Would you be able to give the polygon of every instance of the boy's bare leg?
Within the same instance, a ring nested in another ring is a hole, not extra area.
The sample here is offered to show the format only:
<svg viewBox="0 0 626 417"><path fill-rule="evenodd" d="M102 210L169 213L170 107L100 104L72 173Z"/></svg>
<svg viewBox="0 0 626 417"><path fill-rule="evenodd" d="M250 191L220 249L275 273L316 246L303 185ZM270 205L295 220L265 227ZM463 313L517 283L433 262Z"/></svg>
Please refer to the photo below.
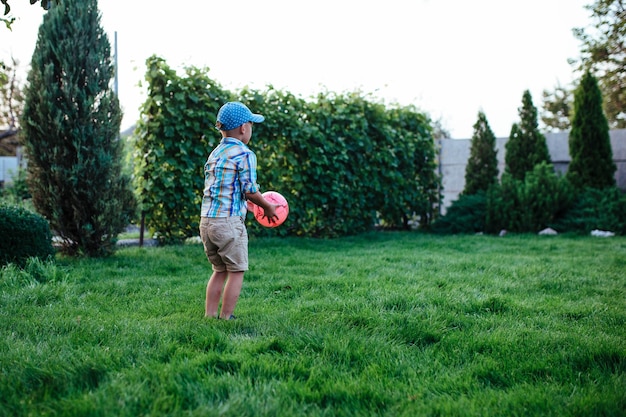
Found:
<svg viewBox="0 0 626 417"><path fill-rule="evenodd" d="M225 319L229 319L233 312L237 303L242 287L244 271L238 271L228 273L228 279L224 288L224 292L222 301L222 305L220 313L220 318Z"/></svg>
<svg viewBox="0 0 626 417"><path fill-rule="evenodd" d="M217 318L218 314L218 308L221 295L224 284L228 275L227 271L220 272L214 271L210 279L207 284L206 292L205 313L205 317L212 317Z"/></svg>

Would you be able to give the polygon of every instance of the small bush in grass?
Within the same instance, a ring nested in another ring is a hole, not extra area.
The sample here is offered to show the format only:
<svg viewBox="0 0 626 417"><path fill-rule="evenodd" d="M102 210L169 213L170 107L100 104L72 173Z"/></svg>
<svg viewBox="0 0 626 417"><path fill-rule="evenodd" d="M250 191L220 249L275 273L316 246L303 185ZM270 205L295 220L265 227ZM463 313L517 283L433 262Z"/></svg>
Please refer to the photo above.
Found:
<svg viewBox="0 0 626 417"><path fill-rule="evenodd" d="M14 263L22 268L25 265L28 258L33 257L44 259L51 257L54 253L54 249L52 246L52 236L48 222L42 216L18 206L2 204L0 208L0 250L0 265L5 265L9 263Z"/></svg>
<svg viewBox="0 0 626 417"><path fill-rule="evenodd" d="M626 235L626 195L621 192L617 187L608 187L604 189L587 188L578 194L572 208L556 223L554 227L561 232L572 232L585 234L589 234L592 230L597 229L611 231L620 235Z"/></svg>
<svg viewBox="0 0 626 417"><path fill-rule="evenodd" d="M433 233L442 234L467 234L481 232L485 230L486 205L486 192L480 191L475 194L467 195L463 194L456 200L451 205L444 216L436 220L431 229Z"/></svg>
<svg viewBox="0 0 626 417"><path fill-rule="evenodd" d="M3 196L9 201L15 204L19 204L25 200L30 199L31 197L26 180L26 171L22 169L19 169L11 184L5 187L3 191Z"/></svg>
<svg viewBox="0 0 626 417"><path fill-rule="evenodd" d="M574 188L565 177L560 176L555 173L552 165L544 162L536 165L532 171L528 172L523 180L517 179L505 172L502 177L499 185L491 188L488 193L487 198L486 230L495 233L503 229L515 232L528 232L535 233L554 224L557 220L563 216L571 206L575 195Z"/></svg>

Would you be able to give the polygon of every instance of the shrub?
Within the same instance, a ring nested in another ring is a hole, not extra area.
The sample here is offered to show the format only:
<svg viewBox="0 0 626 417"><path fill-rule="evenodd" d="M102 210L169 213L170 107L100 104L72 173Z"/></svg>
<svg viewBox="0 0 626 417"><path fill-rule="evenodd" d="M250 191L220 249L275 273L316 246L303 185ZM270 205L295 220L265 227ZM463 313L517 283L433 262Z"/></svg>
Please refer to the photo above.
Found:
<svg viewBox="0 0 626 417"><path fill-rule="evenodd" d="M626 196L616 187L610 187L603 189L599 189L588 187L578 194L573 205L555 225L555 229L564 232L570 232L587 234L596 229L611 231L617 234L626 235Z"/></svg>
<svg viewBox="0 0 626 417"><path fill-rule="evenodd" d="M223 103L232 98L219 85L208 77L205 70L192 67L185 68L185 76L179 76L164 60L153 55L146 60L148 88L148 98L141 108L142 115L134 134L134 180L140 208L145 216L145 223L151 234L158 238L161 243L178 243L198 234L204 177L203 166L210 152L221 141L221 136L214 127L216 114Z"/></svg>
<svg viewBox="0 0 626 417"><path fill-rule="evenodd" d="M566 178L555 173L551 164L543 162L535 166L533 170L528 172L524 180L516 179L506 172L502 175L501 184L490 189L487 198L486 230L493 233L503 229L515 232L530 232L535 233L554 224L558 219L562 217L571 206L575 196L573 187Z"/></svg>
<svg viewBox="0 0 626 417"><path fill-rule="evenodd" d="M410 229L416 220L425 229L434 218L440 201L439 189L440 183L436 169L436 152L428 117L412 107L387 106L370 100L359 92L340 94L322 93L310 102L278 90L270 89L265 93L249 90L242 91L241 100L266 117L265 122L256 126L252 145L259 162L259 180L262 190L272 189L282 192L290 203L290 214L285 224L279 228L266 229L252 223L249 231L251 235L292 235L329 238L364 232L378 225L387 229Z"/></svg>
<svg viewBox="0 0 626 417"><path fill-rule="evenodd" d="M48 222L42 216L18 206L2 204L0 207L0 235L3 236L0 240L0 265L5 265L11 263L23 267L30 257L35 257L43 260L54 255L54 249L52 246L52 236Z"/></svg>
<svg viewBox="0 0 626 417"><path fill-rule="evenodd" d="M26 170L19 169L11 184L5 187L2 193L2 197L8 202L13 204L20 205L23 201L31 198L26 178Z"/></svg>
<svg viewBox="0 0 626 417"><path fill-rule="evenodd" d="M445 234L470 234L485 231L486 203L486 194L483 190L475 194L469 195L462 194L458 199L454 201L448 209L445 215L435 221L431 228L432 233Z"/></svg>
<svg viewBox="0 0 626 417"><path fill-rule="evenodd" d="M139 200L148 228L164 243L177 242L196 235L204 178L202 167L209 153L222 137L213 127L216 112L224 102L235 98L266 117L265 121L255 126L250 148L256 153L258 165L258 182L262 191L275 190L284 195L291 204L287 222L279 228L264 228L254 222L248 223L250 236L289 235L330 238L372 230L377 221L391 229L409 229L414 218L425 228L435 218L440 200L440 182L436 168L436 150L429 118L413 107L387 106L370 100L359 92L341 94L321 93L311 102L271 87L264 92L245 88L236 94L229 93L208 77L205 69L188 68L182 78L160 58L153 56L147 60L148 98L142 107L142 119L135 132L135 177Z"/></svg>

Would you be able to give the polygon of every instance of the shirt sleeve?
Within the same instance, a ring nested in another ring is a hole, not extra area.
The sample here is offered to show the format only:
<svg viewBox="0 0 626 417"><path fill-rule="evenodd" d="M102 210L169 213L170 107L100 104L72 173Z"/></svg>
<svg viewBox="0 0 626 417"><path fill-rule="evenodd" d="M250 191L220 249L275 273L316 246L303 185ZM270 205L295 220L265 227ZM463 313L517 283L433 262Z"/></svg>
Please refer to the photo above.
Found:
<svg viewBox="0 0 626 417"><path fill-rule="evenodd" d="M241 184L241 188L244 195L247 193L256 193L260 188L257 183L257 162L256 155L250 151L243 160L241 165L241 169L239 175L240 180Z"/></svg>

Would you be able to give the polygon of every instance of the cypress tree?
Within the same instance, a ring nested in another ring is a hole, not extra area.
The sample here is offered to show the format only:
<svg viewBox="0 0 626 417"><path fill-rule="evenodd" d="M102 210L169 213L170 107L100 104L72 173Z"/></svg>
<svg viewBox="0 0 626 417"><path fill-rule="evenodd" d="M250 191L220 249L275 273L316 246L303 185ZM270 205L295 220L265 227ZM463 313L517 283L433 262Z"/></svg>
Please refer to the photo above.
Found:
<svg viewBox="0 0 626 417"><path fill-rule="evenodd" d="M127 226L134 209L134 198L129 186L129 178L122 176L122 144L119 138L121 114L118 98L111 88L113 71L110 42L101 26L97 0L64 0L50 9L40 27L28 77L22 122L28 163L29 183L35 209L49 220L51 228L61 238L64 252L73 255L102 256L113 252L116 236Z"/></svg>
<svg viewBox="0 0 626 417"><path fill-rule="evenodd" d="M484 112L479 111L477 121L474 125L474 132L471 140L470 155L466 168L465 177L465 186L463 194L472 195L480 191L487 191L489 187L497 182L498 174L496 140L495 136L489 125L488 121Z"/></svg>
<svg viewBox="0 0 626 417"><path fill-rule="evenodd" d="M542 162L551 164L551 160L547 146L545 136L538 130L538 123L537 108L534 106L530 92L526 90L523 95L522 106L519 110L520 122L513 125L509 139L505 146L505 172L509 173L512 177L519 180L523 180L527 172L533 171L534 167Z"/></svg>
<svg viewBox="0 0 626 417"><path fill-rule="evenodd" d="M569 137L569 150L571 158L571 162L568 168L567 177L577 188L588 187L599 189L616 186L614 175L616 168L612 154L608 122L602 108L602 95L596 78L588 70L583 76L575 92L574 99L574 113L572 121L572 127Z"/></svg>

